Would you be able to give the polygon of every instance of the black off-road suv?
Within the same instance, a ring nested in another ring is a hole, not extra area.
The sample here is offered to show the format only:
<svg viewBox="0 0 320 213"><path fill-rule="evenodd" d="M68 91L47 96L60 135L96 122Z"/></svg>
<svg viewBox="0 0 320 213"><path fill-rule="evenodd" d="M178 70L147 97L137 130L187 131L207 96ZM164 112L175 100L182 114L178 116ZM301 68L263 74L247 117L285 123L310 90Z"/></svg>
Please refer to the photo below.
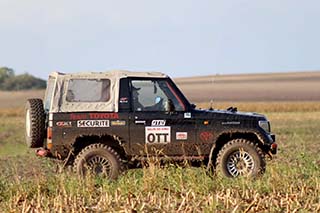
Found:
<svg viewBox="0 0 320 213"><path fill-rule="evenodd" d="M56 158L67 161L72 164L76 172L82 175L92 172L96 174L101 174L113 179L117 177L125 164L137 160L142 160L149 156L156 156L161 159L167 159L175 161L188 160L195 160L208 163L208 167L220 172L227 177L248 176L256 176L265 172L265 155L271 156L276 153L277 147L274 136L270 131L270 124L264 115L253 113L239 113L234 107L227 110L200 110L190 103L167 75L161 73L149 72L109 71L111 72L66 74L55 72L50 75L44 100L38 99L29 99L26 105L26 143L31 148L42 148L37 150L38 155Z"/></svg>

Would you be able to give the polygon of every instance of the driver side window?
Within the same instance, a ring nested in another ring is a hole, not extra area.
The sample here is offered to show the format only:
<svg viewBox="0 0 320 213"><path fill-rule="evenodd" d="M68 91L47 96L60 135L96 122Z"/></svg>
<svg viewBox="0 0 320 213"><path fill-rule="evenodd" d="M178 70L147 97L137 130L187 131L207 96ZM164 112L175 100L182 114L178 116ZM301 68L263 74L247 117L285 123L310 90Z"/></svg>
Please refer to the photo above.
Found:
<svg viewBox="0 0 320 213"><path fill-rule="evenodd" d="M131 87L133 107L134 111L183 111L183 106L179 102L179 101L175 96L173 92L169 86L168 87L168 83L165 79L163 80L131 80Z"/></svg>

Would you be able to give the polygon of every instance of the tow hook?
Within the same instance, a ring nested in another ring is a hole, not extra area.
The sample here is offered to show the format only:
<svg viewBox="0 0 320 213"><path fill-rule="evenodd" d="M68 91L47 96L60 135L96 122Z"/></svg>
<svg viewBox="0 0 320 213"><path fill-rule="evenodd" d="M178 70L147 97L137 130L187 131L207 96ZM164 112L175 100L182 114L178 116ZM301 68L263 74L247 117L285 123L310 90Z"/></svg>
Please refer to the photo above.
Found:
<svg viewBox="0 0 320 213"><path fill-rule="evenodd" d="M269 160L272 160L273 158L273 154L274 156L277 152L277 147L279 146L275 143L274 143L272 144L271 144L269 149L266 153L266 154L269 158Z"/></svg>
<svg viewBox="0 0 320 213"><path fill-rule="evenodd" d="M36 156L43 157L45 157L49 155L50 153L51 152L47 149L42 148L38 149L36 151Z"/></svg>
<svg viewBox="0 0 320 213"><path fill-rule="evenodd" d="M272 143L274 144L271 144L271 149L270 150L272 154L276 154L277 153L277 149L278 145L276 143Z"/></svg>

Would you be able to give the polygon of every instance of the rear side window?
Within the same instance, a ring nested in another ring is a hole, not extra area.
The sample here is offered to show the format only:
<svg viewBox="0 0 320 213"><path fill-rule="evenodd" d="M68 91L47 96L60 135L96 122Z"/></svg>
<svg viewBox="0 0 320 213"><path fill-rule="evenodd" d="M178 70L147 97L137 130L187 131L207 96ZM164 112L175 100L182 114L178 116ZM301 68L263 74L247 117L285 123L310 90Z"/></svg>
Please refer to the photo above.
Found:
<svg viewBox="0 0 320 213"><path fill-rule="evenodd" d="M105 102L109 101L110 97L110 80L108 79L73 79L68 81L68 86L66 100L69 102Z"/></svg>

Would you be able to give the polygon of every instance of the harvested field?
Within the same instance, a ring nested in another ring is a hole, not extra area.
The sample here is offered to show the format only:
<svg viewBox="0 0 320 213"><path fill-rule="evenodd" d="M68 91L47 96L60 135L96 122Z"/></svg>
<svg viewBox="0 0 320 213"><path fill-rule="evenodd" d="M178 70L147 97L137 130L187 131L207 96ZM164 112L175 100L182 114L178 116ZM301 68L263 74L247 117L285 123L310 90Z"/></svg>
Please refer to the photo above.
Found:
<svg viewBox="0 0 320 213"><path fill-rule="evenodd" d="M249 101L254 102L280 102L300 101L309 102L320 101L320 72L301 72L299 73L288 73L266 74L227 75L217 75L197 77L181 78L174 79L178 86L183 92L190 102L197 103L207 103L212 100L215 102L245 102ZM0 91L0 108L20 108L24 106L26 99L34 97L37 98L43 98L44 94L44 91L40 90L32 91L6 92Z"/></svg>
<svg viewBox="0 0 320 213"><path fill-rule="evenodd" d="M320 161L319 154L320 150L318 145L320 122L320 110L310 112L301 104L290 107L288 102L287 107L292 110L297 109L296 111L286 112L279 112L274 103L276 112L268 112L267 116L271 120L273 132L276 133L279 146L279 152L273 160L268 162L266 174L262 177L254 180L250 179L227 179L219 176L209 177L204 168L178 167L171 164L165 167L159 165L153 162L149 162L151 167L127 171L116 181L90 177L84 180L80 179L68 170L60 170L56 163L49 159L37 158L32 150L26 148L24 140L23 114L18 112L7 115L2 115L0 121L0 209L5 212L146 212L303 212L320 212L320 206L319 194L320 190ZM242 104L242 111L248 111L255 103ZM261 112L263 110L257 107L257 111Z"/></svg>
<svg viewBox="0 0 320 213"><path fill-rule="evenodd" d="M198 107L207 108L211 105L206 99L214 95L213 109L224 109L230 106L236 106L241 111L252 111L265 113L270 120L272 130L276 135L279 151L272 161L268 161L267 170L264 176L256 179L227 179L218 175L211 177L207 175L205 168L194 168L187 165L183 167L170 164L162 167L155 161L149 161L150 167L126 171L118 180L113 181L92 177L81 179L67 169L61 169L62 164L52 160L36 157L33 150L26 147L24 139L24 116L23 107L27 98L42 97L45 91L7 92L0 92L0 206L1 212L320 212L320 159L319 155L320 103L319 93L320 73L288 74L218 76L214 81L218 90L211 90L211 82L206 81L210 77L175 79L191 101L197 103ZM266 93L267 101L260 101L261 95ZM273 96L269 96L268 91L273 92ZM273 86L278 84L283 86Z"/></svg>
<svg viewBox="0 0 320 213"><path fill-rule="evenodd" d="M30 90L28 91L16 91L10 92L4 91L0 91L0 109L20 108L23 108L25 103L28 98L43 98L44 94L44 90Z"/></svg>
<svg viewBox="0 0 320 213"><path fill-rule="evenodd" d="M320 101L320 72L300 72L298 73L286 73L264 74L229 75L216 75L199 77L181 78L174 79L175 81L187 97L187 98L193 102L208 102L213 99L215 101L296 101Z"/></svg>

